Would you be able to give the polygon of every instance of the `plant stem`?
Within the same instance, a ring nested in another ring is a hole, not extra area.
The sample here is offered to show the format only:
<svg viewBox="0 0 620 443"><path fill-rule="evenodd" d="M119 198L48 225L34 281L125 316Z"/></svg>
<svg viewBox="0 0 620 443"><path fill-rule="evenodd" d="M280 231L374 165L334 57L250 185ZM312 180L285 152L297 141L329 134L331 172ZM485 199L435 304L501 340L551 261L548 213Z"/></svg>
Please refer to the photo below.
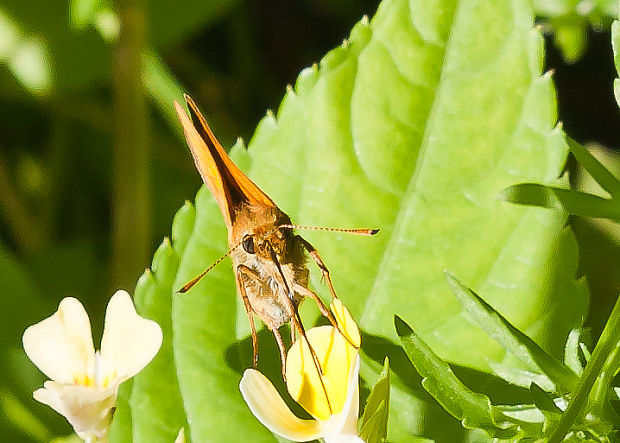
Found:
<svg viewBox="0 0 620 443"><path fill-rule="evenodd" d="M571 400L558 425L548 441L550 443L557 443L561 442L570 429L574 422L580 414L587 400L591 390L606 362L613 360L609 357L615 353L620 346L620 297L616 302L614 308L589 361L582 375L579 380Z"/></svg>
<svg viewBox="0 0 620 443"><path fill-rule="evenodd" d="M38 229L38 225L27 207L26 202L21 199L16 189L5 164L0 157L0 212L3 213L8 227L11 231L19 247L26 252L32 252L38 248L40 244L40 233Z"/></svg>
<svg viewBox="0 0 620 443"><path fill-rule="evenodd" d="M113 225L113 234L112 283L114 287L131 287L135 282L135 277L147 263L150 247L150 209L148 176L149 160L146 99L142 79L143 55L145 48L146 21L143 0L124 0L117 3L121 25L121 30L116 50L115 83L116 88L115 119L116 137L114 153Z"/></svg>

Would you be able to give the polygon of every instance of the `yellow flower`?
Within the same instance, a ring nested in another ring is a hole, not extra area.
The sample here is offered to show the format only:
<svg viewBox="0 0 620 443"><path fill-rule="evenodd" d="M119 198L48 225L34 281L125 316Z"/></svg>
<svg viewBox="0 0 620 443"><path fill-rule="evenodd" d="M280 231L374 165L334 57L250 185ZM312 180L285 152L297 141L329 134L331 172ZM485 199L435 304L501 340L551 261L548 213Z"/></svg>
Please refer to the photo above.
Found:
<svg viewBox="0 0 620 443"><path fill-rule="evenodd" d="M126 291L119 290L112 297L107 305L101 351L94 352L89 319L82 305L77 299L69 297L62 300L56 313L25 330L23 337L24 350L32 362L50 379L44 383L44 387L35 391L33 395L36 400L49 406L67 418L78 436L87 441L105 441L119 385L136 374L152 360L159 350L162 340L161 328L156 322L140 317L136 312L130 296Z"/></svg>
<svg viewBox="0 0 620 443"><path fill-rule="evenodd" d="M269 429L276 434L294 441L305 441L320 438L329 443L344 442L363 442L358 435L357 423L359 404L358 376L360 361L357 348L353 346L332 326L318 326L307 331L307 337L321 365L323 375L319 376L314 364L307 342L302 338L296 341L287 354L286 365L287 388L290 394L315 420L300 419L292 413L269 380L261 373L253 369L246 370L240 383L240 389L245 400L253 414ZM337 298L330 306L340 328L359 349L360 339L359 329L344 306Z"/></svg>

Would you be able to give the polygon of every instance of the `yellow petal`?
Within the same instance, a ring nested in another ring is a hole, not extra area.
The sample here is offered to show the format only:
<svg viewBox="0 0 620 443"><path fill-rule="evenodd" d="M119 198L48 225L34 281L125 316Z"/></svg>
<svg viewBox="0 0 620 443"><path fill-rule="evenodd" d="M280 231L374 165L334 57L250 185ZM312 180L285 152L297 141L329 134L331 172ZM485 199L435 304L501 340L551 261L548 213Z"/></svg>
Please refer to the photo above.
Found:
<svg viewBox="0 0 620 443"><path fill-rule="evenodd" d="M77 299L69 297L62 300L56 313L36 324L27 328L23 335L23 344L25 352L33 363L49 378L58 382L70 384L75 383L88 384L88 380L93 374L95 356L89 319L82 305Z"/></svg>
<svg viewBox="0 0 620 443"><path fill-rule="evenodd" d="M101 357L104 367L102 386L111 383L113 379L124 380L131 377L137 373L149 363L157 353L162 343L162 332L160 327L156 322L143 318L137 314L130 296L126 291L120 290L113 295L108 304L106 312L104 330L101 346Z"/></svg>
<svg viewBox="0 0 620 443"><path fill-rule="evenodd" d="M320 376L317 370L309 347L303 338L296 341L292 346L287 355L286 367L287 387L292 397L309 413L314 417L321 420L326 420L342 411L347 399L350 376L358 351L343 337L341 333L331 326L321 326L307 330L307 337L320 363L324 375ZM339 300L334 300L331 307L341 330L349 337L350 341L359 346L360 336L357 326L344 306Z"/></svg>
<svg viewBox="0 0 620 443"><path fill-rule="evenodd" d="M361 337L356 323L353 319L348 310L339 299L334 299L330 306L330 309L334 315L341 331L345 333L351 342L359 348L361 344Z"/></svg>
<svg viewBox="0 0 620 443"><path fill-rule="evenodd" d="M261 373L253 369L249 369L244 372L240 385L240 390L251 411L260 422L271 431L285 438L295 441L305 441L317 439L323 435L323 423L315 420L304 420L299 418L292 413L269 380Z"/></svg>
<svg viewBox="0 0 620 443"><path fill-rule="evenodd" d="M298 339L288 351L286 363L287 388L292 397L309 413L314 417L321 420L327 420L330 416L339 412L342 408L346 394L346 381L348 377L348 370L346 346L340 343L334 347L334 342L341 340L340 334L332 326L322 326L313 328L307 331L307 336L319 360L322 370L322 376L319 376L310 350L306 341L302 338ZM330 350L336 351L331 354Z"/></svg>
<svg viewBox="0 0 620 443"><path fill-rule="evenodd" d="M361 441L361 439L357 440L354 437L358 435L358 426L357 426L359 411L359 375L360 359L359 354L355 357L354 367L350 370L349 379L347 385L347 397L344 405L340 413L331 417L325 425L324 430L325 433L323 437L326 443L333 437L332 441L349 441L349 440L341 440L345 437L349 437L351 441Z"/></svg>

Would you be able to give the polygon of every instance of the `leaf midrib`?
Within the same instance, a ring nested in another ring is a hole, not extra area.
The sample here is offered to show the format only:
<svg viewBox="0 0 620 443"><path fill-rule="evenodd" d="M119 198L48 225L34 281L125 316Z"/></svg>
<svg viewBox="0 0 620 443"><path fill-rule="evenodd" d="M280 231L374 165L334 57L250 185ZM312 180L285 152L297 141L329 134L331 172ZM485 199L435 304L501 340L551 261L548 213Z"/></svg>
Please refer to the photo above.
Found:
<svg viewBox="0 0 620 443"><path fill-rule="evenodd" d="M459 1L452 12L450 30L447 37L442 59L440 74L435 91L436 91L424 125L424 133L413 170L405 192L400 200L399 211L398 209L393 228L392 233L383 251L372 286L364 305L359 321L360 325L364 326L367 319L367 313L372 311L370 307L374 300L387 275L387 271L393 262L391 258L397 243L400 237L399 233L402 228L403 220L407 211L404 211L411 202L410 196L414 194L422 160L429 143L429 136L432 126L432 120L440 95L445 71L443 68L452 46L452 30L460 5ZM411 26L415 29L415 24L410 20L411 12L408 4L409 13L408 15ZM424 40L425 44L433 44L425 39L420 32L420 37Z"/></svg>

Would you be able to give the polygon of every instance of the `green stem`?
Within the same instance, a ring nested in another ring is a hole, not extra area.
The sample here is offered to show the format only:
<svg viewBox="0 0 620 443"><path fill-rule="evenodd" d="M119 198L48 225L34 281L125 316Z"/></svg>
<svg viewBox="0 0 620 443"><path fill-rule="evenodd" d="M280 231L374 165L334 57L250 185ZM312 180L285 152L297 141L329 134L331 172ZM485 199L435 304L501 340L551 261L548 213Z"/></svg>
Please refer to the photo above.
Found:
<svg viewBox="0 0 620 443"><path fill-rule="evenodd" d="M142 80L143 55L145 48L146 20L143 0L124 0L117 3L121 24L121 30L116 50L115 83L116 89L115 118L116 138L114 153L113 249L112 268L114 287L131 287L135 282L135 278L148 262L150 250L150 208L148 174L149 161L146 96Z"/></svg>
<svg viewBox="0 0 620 443"><path fill-rule="evenodd" d="M606 362L612 363L613 358L609 358L620 348L620 297L616 302L614 308L589 361L583 373L578 382L572 398L557 427L549 439L549 443L560 443L582 411L591 390Z"/></svg>
<svg viewBox="0 0 620 443"><path fill-rule="evenodd" d="M38 223L33 219L33 215L17 191L11 178L7 167L2 159L0 159L0 212L4 215L7 225L15 239L18 246L26 252L32 252L40 246L40 232L38 228Z"/></svg>

